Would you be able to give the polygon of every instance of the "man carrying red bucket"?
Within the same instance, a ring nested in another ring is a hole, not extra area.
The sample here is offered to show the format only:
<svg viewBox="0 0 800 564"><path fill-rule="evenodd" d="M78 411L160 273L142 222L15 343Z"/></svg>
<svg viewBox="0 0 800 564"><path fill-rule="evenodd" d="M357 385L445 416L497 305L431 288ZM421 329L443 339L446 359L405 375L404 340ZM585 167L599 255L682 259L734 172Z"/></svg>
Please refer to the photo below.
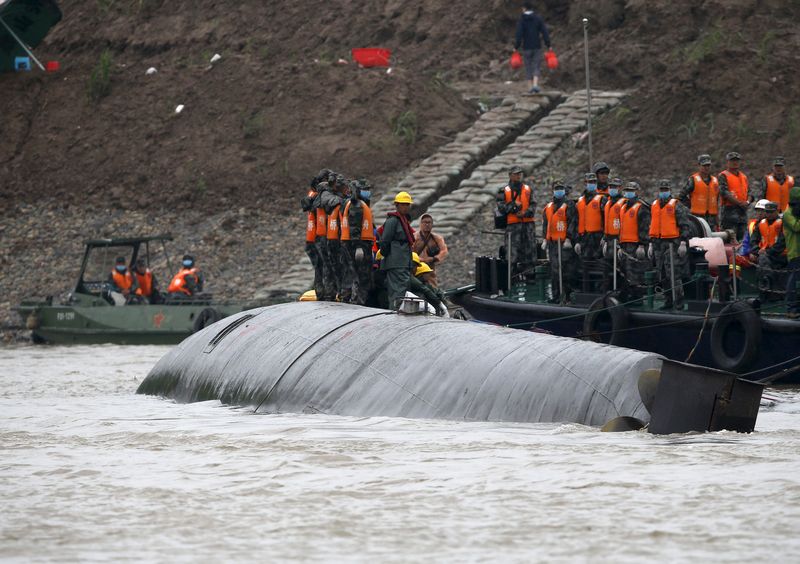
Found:
<svg viewBox="0 0 800 564"><path fill-rule="evenodd" d="M515 50L522 48L523 60L530 93L537 93L541 90L538 85L542 58L542 48L540 37L549 50L551 46L549 32L543 20L533 10L532 2L526 1L523 5L523 11L517 26L515 44Z"/></svg>

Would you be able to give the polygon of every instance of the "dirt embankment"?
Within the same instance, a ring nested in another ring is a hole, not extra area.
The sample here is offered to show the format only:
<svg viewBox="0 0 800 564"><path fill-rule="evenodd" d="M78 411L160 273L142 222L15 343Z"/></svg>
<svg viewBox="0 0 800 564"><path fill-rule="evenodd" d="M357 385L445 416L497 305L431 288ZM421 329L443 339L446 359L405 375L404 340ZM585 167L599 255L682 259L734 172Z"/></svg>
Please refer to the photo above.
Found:
<svg viewBox="0 0 800 564"><path fill-rule="evenodd" d="M507 1L356 0L331 2L242 1L76 0L63 3L64 18L38 50L46 59L59 59L63 70L56 74L9 74L0 76L4 105L0 122L0 212L5 216L0 234L0 293L12 304L26 293L53 294L68 288L81 237L167 231L176 235L178 252L189 248L216 265L221 280L240 281L228 288L229 295L245 296L280 273L280 266L300 258L302 223L296 202L309 177L324 165L375 180L379 194L413 164L469 125L476 110L448 87L450 81L468 82L519 80L506 66L519 6ZM632 91L627 103L596 123L594 152L626 176L680 178L691 170L696 154L709 151L719 164L726 150L739 150L745 157L745 170L755 177L765 171L773 154L785 154L792 173L800 140L800 106L795 99L800 36L795 32L799 3L773 0L706 0L683 6L661 0L546 0L536 4L550 26L562 67L545 77L545 86L572 90L584 86L582 16L590 18L593 87ZM395 50L393 73L336 64L353 47L378 45ZM108 94L92 102L86 92L104 50L110 55ZM392 122L404 115L414 136L393 135ZM223 59L211 67L208 61L217 52Z"/></svg>

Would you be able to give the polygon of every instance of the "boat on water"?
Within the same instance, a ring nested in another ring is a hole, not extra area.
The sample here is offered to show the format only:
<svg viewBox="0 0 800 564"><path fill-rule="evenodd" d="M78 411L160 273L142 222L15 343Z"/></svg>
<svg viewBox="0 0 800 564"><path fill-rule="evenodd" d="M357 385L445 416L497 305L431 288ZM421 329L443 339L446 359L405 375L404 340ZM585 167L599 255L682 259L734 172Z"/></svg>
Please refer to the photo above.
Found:
<svg viewBox="0 0 800 564"><path fill-rule="evenodd" d="M176 300L166 295L161 303L127 303L112 292L107 279L116 257L125 257L129 270L142 257L148 266L163 272L165 276L158 279L168 282L174 270L165 244L173 239L169 234L141 237L97 239L84 241L85 251L75 286L65 299L58 302L53 297L24 299L15 309L31 332L34 343L81 344L114 343L119 344L176 344L192 334L221 319L251 307L239 303L215 301L211 293L201 293Z"/></svg>
<svg viewBox="0 0 800 564"><path fill-rule="evenodd" d="M604 290L609 284L601 272L584 272L582 291L573 291L569 303L553 303L548 260L540 255L533 270L522 276L511 276L503 247L496 257L476 257L475 284L448 291L449 298L476 320L521 329L579 338L659 354L669 359L723 370L740 375L744 379L766 383L800 384L800 320L788 317L783 299L765 299L763 289L759 285L755 268L745 268L736 261L734 245L726 242L724 248L731 266L710 268L704 249L693 247L690 253L691 278L684 282L685 305L684 309L663 309L666 300L658 285L655 272L647 273L645 296L632 299L622 290ZM727 233L712 233L704 221L694 217L697 238L727 238Z"/></svg>

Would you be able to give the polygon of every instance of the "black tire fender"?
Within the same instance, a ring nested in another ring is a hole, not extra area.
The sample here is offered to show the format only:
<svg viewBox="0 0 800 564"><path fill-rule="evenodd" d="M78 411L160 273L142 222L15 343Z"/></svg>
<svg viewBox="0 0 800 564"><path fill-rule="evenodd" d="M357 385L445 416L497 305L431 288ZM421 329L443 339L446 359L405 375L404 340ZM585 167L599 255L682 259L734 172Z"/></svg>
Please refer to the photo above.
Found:
<svg viewBox="0 0 800 564"><path fill-rule="evenodd" d="M595 342L605 343L616 346L624 346L626 339L626 332L629 326L629 311L614 296L604 296L597 299L590 305L584 318L583 329L583 339ZM607 313L611 321L611 332L606 336L597 334L597 327L602 313Z"/></svg>
<svg viewBox="0 0 800 564"><path fill-rule="evenodd" d="M763 331L760 316L750 304L742 301L738 301L729 304L722 309L712 325L710 346L712 358L718 368L731 372L742 372L749 368L756 359L761 344ZM737 355L730 355L726 350L724 345L727 334L737 325L741 326L744 336L744 342Z"/></svg>
<svg viewBox="0 0 800 564"><path fill-rule="evenodd" d="M192 332L196 333L208 326L222 319L222 316L219 311L211 307L207 307L200 311L195 318L193 323Z"/></svg>

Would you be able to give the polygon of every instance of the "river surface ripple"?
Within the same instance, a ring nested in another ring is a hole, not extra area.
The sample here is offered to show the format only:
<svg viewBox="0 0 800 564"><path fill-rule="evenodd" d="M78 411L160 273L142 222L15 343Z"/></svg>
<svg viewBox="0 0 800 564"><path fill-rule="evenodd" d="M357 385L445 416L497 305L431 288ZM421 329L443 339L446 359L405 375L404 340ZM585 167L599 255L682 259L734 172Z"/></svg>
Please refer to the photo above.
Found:
<svg viewBox="0 0 800 564"><path fill-rule="evenodd" d="M640 432L609 434L575 424L472 423L315 415L253 415L251 410L207 402L188 405L134 394L139 383L169 347L25 347L0 347L0 558L4 561L265 561L608 562L740 562L755 561L800 562L800 390L768 389L767 395L779 401L760 412L756 432L748 435L727 432L659 437Z"/></svg>

